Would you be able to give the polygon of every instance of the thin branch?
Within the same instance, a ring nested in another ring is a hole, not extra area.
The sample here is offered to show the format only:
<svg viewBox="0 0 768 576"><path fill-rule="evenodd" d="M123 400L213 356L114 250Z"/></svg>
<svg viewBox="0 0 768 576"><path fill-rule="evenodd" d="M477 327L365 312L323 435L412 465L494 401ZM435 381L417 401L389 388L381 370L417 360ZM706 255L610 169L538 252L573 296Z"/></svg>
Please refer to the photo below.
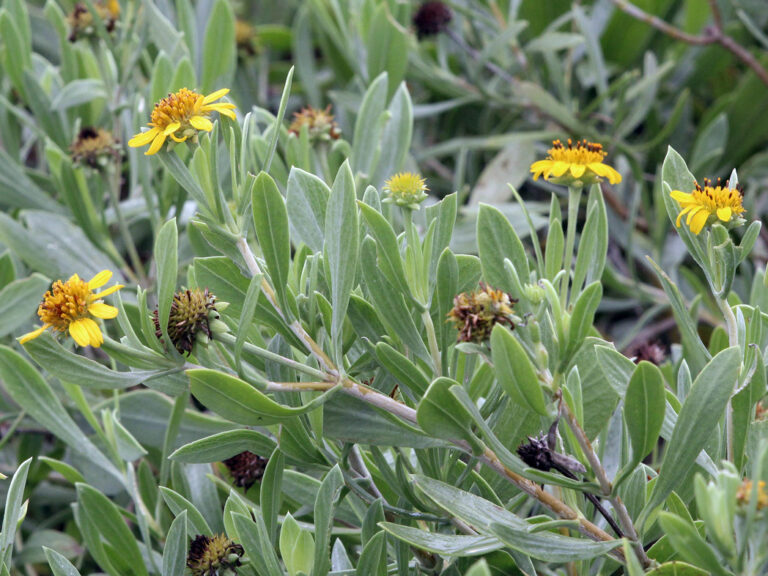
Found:
<svg viewBox="0 0 768 576"><path fill-rule="evenodd" d="M653 15L649 14L626 0L611 0L611 2L621 10L636 19L646 23L658 30L676 39L689 44L701 46L713 44L719 44L730 52L743 63L753 70L763 83L768 87L768 72L754 56L745 48L739 44L731 37L724 33L723 28L722 16L716 5L716 0L709 0L713 13L714 25L706 28L703 35L691 35Z"/></svg>

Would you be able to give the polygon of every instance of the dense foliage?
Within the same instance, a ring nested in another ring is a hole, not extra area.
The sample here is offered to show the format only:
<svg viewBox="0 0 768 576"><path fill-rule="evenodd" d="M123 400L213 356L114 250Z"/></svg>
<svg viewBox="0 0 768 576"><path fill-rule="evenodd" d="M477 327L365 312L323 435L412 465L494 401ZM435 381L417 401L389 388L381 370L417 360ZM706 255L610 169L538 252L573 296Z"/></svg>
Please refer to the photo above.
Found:
<svg viewBox="0 0 768 576"><path fill-rule="evenodd" d="M0 328L0 575L220 576L603 574L768 574L768 419L765 409L768 284L762 216L767 200L768 9L761 0L450 1L360 0L2 0L0 10Z"/></svg>

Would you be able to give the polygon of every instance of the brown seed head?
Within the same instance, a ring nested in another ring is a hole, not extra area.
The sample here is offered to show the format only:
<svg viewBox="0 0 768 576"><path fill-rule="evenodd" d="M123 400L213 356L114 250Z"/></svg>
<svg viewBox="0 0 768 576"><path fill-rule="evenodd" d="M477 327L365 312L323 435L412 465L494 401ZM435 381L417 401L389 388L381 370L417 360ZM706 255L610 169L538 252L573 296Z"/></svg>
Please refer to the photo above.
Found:
<svg viewBox="0 0 768 576"><path fill-rule="evenodd" d="M495 290L482 283L479 290L467 293L461 293L454 298L454 307L448 314L449 320L453 321L458 331L458 341L481 343L488 339L494 326L499 323L514 329L514 323L512 317L514 303L518 301L510 297L510 295L500 290Z"/></svg>
<svg viewBox="0 0 768 576"><path fill-rule="evenodd" d="M243 547L235 543L222 534L210 537L203 535L197 535L190 544L186 565L190 570L192 576L216 576L228 570L236 575L236 569L240 564L240 558L244 552Z"/></svg>
<svg viewBox="0 0 768 576"><path fill-rule="evenodd" d="M223 463L228 469L236 486L244 487L246 491L256 482L262 479L268 460L267 458L263 458L249 451L245 451L230 458L223 461Z"/></svg>
<svg viewBox="0 0 768 576"><path fill-rule="evenodd" d="M216 297L206 289L197 288L192 290L188 289L175 293L172 302L168 325L168 335L179 353L189 355L197 339L204 337L212 340L213 334L210 328L210 322L214 319L218 319L218 313L215 307ZM160 327L157 308L153 314L157 337L162 339L162 331Z"/></svg>
<svg viewBox="0 0 768 576"><path fill-rule="evenodd" d="M423 3L418 9L414 15L412 21L417 33L419 39L429 36L436 35L445 30L452 19L452 13L449 7L442 2L438 1L429 1Z"/></svg>

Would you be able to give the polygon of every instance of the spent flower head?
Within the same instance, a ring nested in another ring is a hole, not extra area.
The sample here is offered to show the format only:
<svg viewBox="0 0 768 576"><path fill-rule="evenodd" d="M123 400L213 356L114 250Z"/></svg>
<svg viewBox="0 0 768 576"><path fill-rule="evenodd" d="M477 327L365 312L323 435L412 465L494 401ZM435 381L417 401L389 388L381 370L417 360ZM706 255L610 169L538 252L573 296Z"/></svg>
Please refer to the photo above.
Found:
<svg viewBox="0 0 768 576"><path fill-rule="evenodd" d="M422 38L438 34L446 29L452 18L452 13L449 7L440 1L427 1L420 6L413 16L412 21L417 33L418 38Z"/></svg>
<svg viewBox="0 0 768 576"><path fill-rule="evenodd" d="M428 189L425 179L418 174L409 172L403 172L395 175L385 181L384 189L389 195L381 202L388 203L393 203L401 207L415 210L419 210L419 204L425 200L428 196Z"/></svg>
<svg viewBox="0 0 768 576"><path fill-rule="evenodd" d="M258 455L249 451L245 451L223 461L230 473L236 486L244 487L246 491L257 481L261 480L264 474L268 459Z"/></svg>
<svg viewBox="0 0 768 576"><path fill-rule="evenodd" d="M496 324L502 324L514 329L515 325L515 317L513 311L513 304L518 301L501 290L496 290L481 282L479 290L458 294L454 299L454 307L448 314L449 320L453 321L459 333L458 342L468 342L481 343L487 340Z"/></svg>
<svg viewBox="0 0 768 576"><path fill-rule="evenodd" d="M330 113L331 107L330 105L323 109L315 108L308 106L299 111L294 113L294 118L288 129L290 133L297 136L300 134L302 127L306 126L310 140L314 142L334 140L338 139L341 135L341 131L334 119L334 115Z"/></svg>
<svg viewBox="0 0 768 576"><path fill-rule="evenodd" d="M541 176L546 180L558 184L569 185L579 183L583 186L589 185L599 182L601 178L606 178L612 185L621 182L621 175L612 167L603 163L606 153L600 144L584 140L573 143L570 138L565 145L559 140L555 140L552 147L548 151L548 157L544 160L537 161L532 164L530 170L535 181Z"/></svg>
<svg viewBox="0 0 768 576"><path fill-rule="evenodd" d="M114 139L112 133L101 128L91 127L85 127L80 130L74 142L70 146L70 153L73 161L78 164L85 165L97 169L105 167L109 162L117 158L122 153L119 145Z"/></svg>
<svg viewBox="0 0 768 576"><path fill-rule="evenodd" d="M93 15L84 2L76 2L72 11L67 18L70 29L69 41L74 42L80 38L93 36L96 30ZM96 11L99 17L104 23L105 27L108 32L112 32L120 15L120 6L118 0L95 0L93 4Z"/></svg>
<svg viewBox="0 0 768 576"><path fill-rule="evenodd" d="M743 506L748 506L751 500L753 491L755 489L752 481L748 479L744 479L736 494L736 498L738 503ZM766 491L766 482L762 480L758 482L756 489L757 510L762 510L768 507L768 491Z"/></svg>
<svg viewBox="0 0 768 576"><path fill-rule="evenodd" d="M199 131L211 132L213 125L209 118L211 112L218 112L234 120L236 117L234 111L236 105L229 103L214 103L229 92L229 89L221 89L205 96L183 87L179 91L170 94L158 102L151 113L150 130L135 135L127 144L131 147L139 147L151 144L145 155L153 155L160 150L168 137L174 142L179 143L184 142L188 139L192 142L196 142Z"/></svg>
<svg viewBox="0 0 768 576"><path fill-rule="evenodd" d="M102 298L121 289L123 285L115 285L100 292L93 292L108 282L112 275L111 271L105 270L100 272L88 282L82 281L76 273L65 282L57 280L46 293L38 309L38 315L43 324L40 328L19 338L19 343L24 344L39 336L49 327L58 332L68 332L79 346L88 346L99 347L103 342L103 335L98 323L94 319L111 319L117 317L118 309L104 303Z"/></svg>
<svg viewBox="0 0 768 576"><path fill-rule="evenodd" d="M176 292L173 297L167 328L168 335L178 353L190 355L196 342L208 343L216 332L227 332L227 326L220 320L220 316L216 306L216 297L206 289L195 288ZM153 319L157 337L162 340L162 332L159 321L159 311L155 309Z"/></svg>
<svg viewBox="0 0 768 576"><path fill-rule="evenodd" d="M241 564L240 559L244 553L243 547L229 539L224 534L211 536L198 535L191 541L187 558L186 564L190 571L191 576L231 576L237 574L236 568Z"/></svg>
<svg viewBox="0 0 768 576"><path fill-rule="evenodd" d="M730 187L730 183L727 179L723 185L718 178L716 186L710 179L704 179L704 187L695 182L695 189L690 192L675 190L671 191L670 196L680 205L681 209L676 220L676 226L680 227L683 216L686 216L686 224L693 233L697 235L702 231L705 226L713 224L719 220L728 227L738 226L746 222L741 216L745 211L742 204L742 193L739 187Z"/></svg>
<svg viewBox="0 0 768 576"><path fill-rule="evenodd" d="M235 39L238 53L243 56L251 56L256 54L257 39L254 27L248 21L237 19L235 23Z"/></svg>

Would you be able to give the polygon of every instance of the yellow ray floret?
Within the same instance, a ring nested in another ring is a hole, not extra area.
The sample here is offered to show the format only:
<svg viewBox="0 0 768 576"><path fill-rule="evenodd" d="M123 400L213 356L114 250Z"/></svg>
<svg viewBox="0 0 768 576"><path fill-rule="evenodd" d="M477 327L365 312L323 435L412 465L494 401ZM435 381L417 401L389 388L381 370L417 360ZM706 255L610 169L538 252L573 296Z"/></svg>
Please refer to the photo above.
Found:
<svg viewBox="0 0 768 576"><path fill-rule="evenodd" d="M99 347L104 341L100 326L93 318L102 319L111 319L117 317L118 309L104 303L102 298L119 290L123 285L114 285L100 292L94 291L106 284L112 276L112 271L105 270L96 275L88 282L82 281L76 273L65 282L58 280L52 284L51 288L45 295L38 309L38 315L43 323L41 327L19 338L20 343L24 344L39 336L49 327L58 332L68 332L79 346L89 346Z"/></svg>
<svg viewBox="0 0 768 576"><path fill-rule="evenodd" d="M229 93L229 89L220 89L206 96L197 93L182 87L178 92L170 94L155 105L151 115L150 130L135 135L127 144L132 147L150 146L145 155L151 155L157 153L169 137L176 142L183 142L188 139L195 140L199 131L210 131L214 128L209 118L210 113L215 111L235 120L235 105L230 103L213 103Z"/></svg>
<svg viewBox="0 0 768 576"><path fill-rule="evenodd" d="M621 175L612 167L603 163L606 154L601 145L583 140L574 144L569 138L566 146L559 140L553 141L553 147L549 149L547 159L534 162L530 169L536 181L541 175L546 180L553 180L557 182L566 184L578 180L586 184L597 182L601 178L605 178L612 184L616 184L622 181Z"/></svg>
<svg viewBox="0 0 768 576"><path fill-rule="evenodd" d="M688 193L677 190L671 191L670 195L680 205L681 209L676 220L676 226L680 227L683 216L686 216L686 224L694 234L698 235L708 222L712 223L717 220L727 223L733 222L742 223L741 216L745 211L742 204L742 195L740 190L735 188L731 189L727 180L722 186L719 179L715 187L710 179L704 179L704 188L695 183L694 191Z"/></svg>

